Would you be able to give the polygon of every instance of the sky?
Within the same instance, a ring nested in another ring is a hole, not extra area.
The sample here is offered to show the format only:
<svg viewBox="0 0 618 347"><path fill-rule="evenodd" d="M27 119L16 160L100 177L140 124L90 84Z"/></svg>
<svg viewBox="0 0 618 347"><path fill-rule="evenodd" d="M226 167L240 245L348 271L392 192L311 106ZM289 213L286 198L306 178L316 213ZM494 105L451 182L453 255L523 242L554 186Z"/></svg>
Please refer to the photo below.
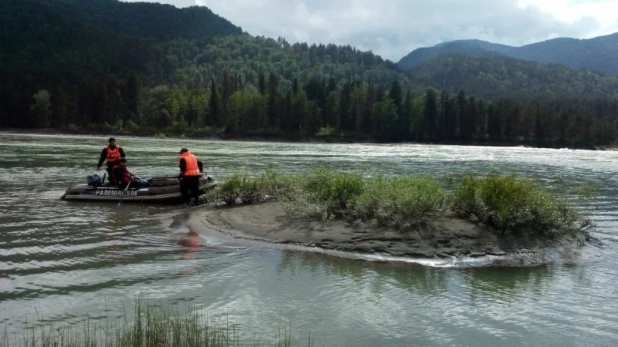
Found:
<svg viewBox="0 0 618 347"><path fill-rule="evenodd" d="M362 50L370 50L390 60L397 61L414 49L433 45L446 41L465 39L478 39L517 46L557 37L589 38L618 32L618 0L149 0L183 7L195 5L207 6L214 12L251 34L276 38L283 37L289 42L330 43L353 46Z"/></svg>

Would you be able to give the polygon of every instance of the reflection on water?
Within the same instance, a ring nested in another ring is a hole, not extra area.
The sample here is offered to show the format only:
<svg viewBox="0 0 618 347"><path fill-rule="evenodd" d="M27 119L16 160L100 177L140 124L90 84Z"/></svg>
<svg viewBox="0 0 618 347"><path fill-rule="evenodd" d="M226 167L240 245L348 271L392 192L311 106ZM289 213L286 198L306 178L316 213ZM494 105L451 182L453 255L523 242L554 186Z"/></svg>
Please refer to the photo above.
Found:
<svg viewBox="0 0 618 347"><path fill-rule="evenodd" d="M478 271L461 270L461 277L466 287L470 289L470 300L477 302L502 302L512 304L517 298L517 294L525 289L530 288L535 295L543 296L544 292L543 290L549 284L551 276L551 269L545 266L543 267L538 267L533 270L529 269L507 268L495 268L475 269Z"/></svg>
<svg viewBox="0 0 618 347"><path fill-rule="evenodd" d="M548 180L561 175L566 185L601 182L600 197L584 210L599 224L594 233L606 245L602 248L589 247L565 263L529 269L500 268L474 269L428 268L413 264L353 260L322 254L301 252L254 244L233 245L191 232L186 223L190 212L178 207L161 206L70 203L57 200L68 186L84 180L96 163L105 139L63 136L0 136L0 322L9 332L18 333L28 324L47 322L78 324L88 319L122 316L138 297L180 306L188 303L214 316L224 316L245 325L247 334L257 330L273 335L291 322L299 335L310 333L323 346L408 346L412 345L511 346L612 346L618 344L618 233L617 184L618 163L613 152L408 145L344 145L162 140L124 138L120 140L131 161L131 170L140 175L170 175L176 173L176 153L180 147L188 147L205 162L206 170L222 178L234 171L256 172L272 165L282 171L306 171L322 165L339 170L362 171L369 175L431 174L440 177L464 175L468 171L485 173L495 169Z"/></svg>
<svg viewBox="0 0 618 347"><path fill-rule="evenodd" d="M287 251L283 251L281 261L278 267L278 274L295 276L300 273L308 272L312 274L324 273L326 276L345 277L354 282L357 286L366 285L372 288L375 294L379 294L383 286L387 284L422 295L435 295L447 291L447 270L425 267L419 265L403 263L369 262L362 260L353 260L316 253Z"/></svg>

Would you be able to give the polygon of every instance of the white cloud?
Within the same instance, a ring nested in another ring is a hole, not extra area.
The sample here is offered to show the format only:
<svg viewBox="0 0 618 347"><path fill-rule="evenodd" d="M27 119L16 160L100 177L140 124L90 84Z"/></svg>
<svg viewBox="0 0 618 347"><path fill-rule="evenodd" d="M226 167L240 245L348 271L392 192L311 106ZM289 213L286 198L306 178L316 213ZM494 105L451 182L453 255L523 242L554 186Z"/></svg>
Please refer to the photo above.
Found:
<svg viewBox="0 0 618 347"><path fill-rule="evenodd" d="M519 3L521 7L533 6L538 8L544 12L552 15L560 20L570 24L584 17L590 17L595 19L599 24L602 30L617 30L618 12L618 1L614 0L520 0Z"/></svg>
<svg viewBox="0 0 618 347"><path fill-rule="evenodd" d="M329 43L346 44L373 51L396 61L413 49L450 40L475 38L505 44L520 45L559 36L586 38L618 31L618 0L399 0L176 0L159 0L161 2L184 6L195 4L207 6L220 15L254 35L263 35L275 38L281 36L292 42Z"/></svg>

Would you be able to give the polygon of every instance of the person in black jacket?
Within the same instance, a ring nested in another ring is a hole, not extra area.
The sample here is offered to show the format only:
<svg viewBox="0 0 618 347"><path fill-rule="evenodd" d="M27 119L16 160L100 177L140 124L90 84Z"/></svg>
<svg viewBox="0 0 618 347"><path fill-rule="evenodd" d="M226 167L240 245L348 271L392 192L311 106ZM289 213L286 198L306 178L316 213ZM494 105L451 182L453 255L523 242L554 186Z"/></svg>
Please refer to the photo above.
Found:
<svg viewBox="0 0 618 347"><path fill-rule="evenodd" d="M197 157L191 153L188 149L184 148L179 153L180 157L179 160L179 167L181 172L179 176L181 193L185 203L188 204L194 199L195 205L199 204L199 180L203 173L203 163L197 159Z"/></svg>
<svg viewBox="0 0 618 347"><path fill-rule="evenodd" d="M99 161L97 165L97 171L99 171L104 161L106 161L107 167L107 176L110 183L112 182L112 173L113 167L120 163L120 159L125 158L126 156L123 150L120 146L117 146L115 138L111 137L108 141L109 144L101 151L100 157Z"/></svg>

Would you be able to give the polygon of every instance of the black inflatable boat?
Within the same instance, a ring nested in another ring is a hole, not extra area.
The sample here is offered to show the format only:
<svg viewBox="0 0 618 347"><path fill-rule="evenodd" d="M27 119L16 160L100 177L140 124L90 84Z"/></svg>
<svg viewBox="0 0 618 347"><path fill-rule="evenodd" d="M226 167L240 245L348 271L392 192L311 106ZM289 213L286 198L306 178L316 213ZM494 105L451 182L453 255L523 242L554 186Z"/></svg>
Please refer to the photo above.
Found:
<svg viewBox="0 0 618 347"><path fill-rule="evenodd" d="M159 177L154 177L146 179L147 184L143 187L133 188L130 186L126 191L113 186L105 185L81 184L68 188L61 198L62 200L79 201L104 201L108 202L113 201L118 202L122 197L122 201L128 203L132 202L147 203L181 203L182 201L179 182L179 178ZM208 190L216 187L217 183L213 177L209 175L203 175L200 179L200 194L204 194Z"/></svg>

